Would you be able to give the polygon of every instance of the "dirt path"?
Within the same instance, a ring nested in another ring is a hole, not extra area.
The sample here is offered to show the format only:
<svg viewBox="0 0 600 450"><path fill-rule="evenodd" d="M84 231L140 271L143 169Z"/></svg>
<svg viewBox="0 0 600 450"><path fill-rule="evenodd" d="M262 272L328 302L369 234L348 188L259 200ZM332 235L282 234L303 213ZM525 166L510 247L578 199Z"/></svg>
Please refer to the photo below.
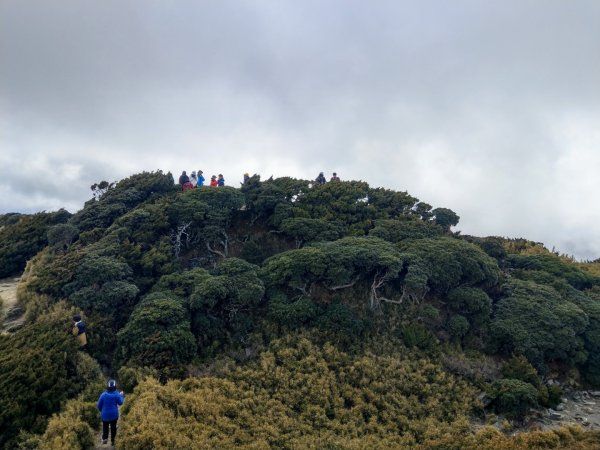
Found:
<svg viewBox="0 0 600 450"><path fill-rule="evenodd" d="M16 293L17 287L20 277L0 279L0 296L2 299L2 310L0 316L0 333L7 333L17 329L23 324L23 310L17 303L17 297Z"/></svg>

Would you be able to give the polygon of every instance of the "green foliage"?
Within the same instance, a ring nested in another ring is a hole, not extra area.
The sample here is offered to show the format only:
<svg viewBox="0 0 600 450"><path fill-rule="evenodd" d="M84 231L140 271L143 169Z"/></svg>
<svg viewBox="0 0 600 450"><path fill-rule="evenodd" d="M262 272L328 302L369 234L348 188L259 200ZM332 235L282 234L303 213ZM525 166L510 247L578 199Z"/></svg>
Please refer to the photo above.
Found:
<svg viewBox="0 0 600 450"><path fill-rule="evenodd" d="M528 383L517 379L502 379L495 382L492 387L492 395L496 409L500 413L505 414L510 418L522 418L532 407L536 407L538 403L538 393L535 387Z"/></svg>
<svg viewBox="0 0 600 450"><path fill-rule="evenodd" d="M406 192L398 192L382 188L368 188L368 204L370 208L376 212L377 217L388 219L394 219L405 216L409 214L413 206L418 200L410 195Z"/></svg>
<svg viewBox="0 0 600 450"><path fill-rule="evenodd" d="M122 180L113 186L107 186L103 193L95 198L85 203L84 208L75 214L70 222L83 232L97 228L107 228L118 218L141 203L174 191L174 182L171 173L163 174L161 170L154 172L143 172Z"/></svg>
<svg viewBox="0 0 600 450"><path fill-rule="evenodd" d="M448 304L453 310L472 318L472 321L479 323L488 322L492 307L492 302L486 292L478 288L466 287L459 287L449 291L447 296Z"/></svg>
<svg viewBox="0 0 600 450"><path fill-rule="evenodd" d="M300 218L284 219L279 228L284 234L296 240L296 248L299 248L308 242L331 241L338 239L343 235L344 227L340 224L328 222L322 219Z"/></svg>
<svg viewBox="0 0 600 450"><path fill-rule="evenodd" d="M504 238L492 236L483 238L471 236L463 235L462 238L471 243L478 245L487 254L492 257L500 260L506 258L507 252L504 244L506 240Z"/></svg>
<svg viewBox="0 0 600 450"><path fill-rule="evenodd" d="M58 251L67 251L74 240L78 237L79 231L74 225L67 223L55 225L49 228L47 234L48 245Z"/></svg>
<svg viewBox="0 0 600 450"><path fill-rule="evenodd" d="M518 269L535 270L545 271L553 276L566 279L568 283L577 289L586 289L591 287L600 283L600 278L594 276L579 269L576 265L566 262L557 256L550 254L540 254L538 255L508 255L507 260L511 267Z"/></svg>
<svg viewBox="0 0 600 450"><path fill-rule="evenodd" d="M258 276L258 267L238 258L227 258L221 262L210 276L204 277L196 284L189 298L189 306L192 313L192 330L197 339L201 350L211 351L222 343L243 342L253 326L253 320L256 316L258 307L262 302L265 290L264 285Z"/></svg>
<svg viewBox="0 0 600 450"><path fill-rule="evenodd" d="M66 210L62 209L52 213L47 213L43 212L32 215L19 215L17 221L11 220L6 220L7 224L0 227L0 278L2 278L21 273L25 267L27 260L32 257L40 251L48 244L48 240L47 236L49 229L55 225L64 223L69 219L70 215Z"/></svg>
<svg viewBox="0 0 600 450"><path fill-rule="evenodd" d="M449 209L445 208L437 208L432 211L434 223L442 227L445 231L449 231L451 226L454 226L458 224L460 218L455 212Z"/></svg>
<svg viewBox="0 0 600 450"><path fill-rule="evenodd" d="M155 291L170 291L185 300L191 312L192 329L202 353L211 352L223 344L243 341L251 329L264 295L265 290L263 282L258 276L258 267L238 258L226 258L211 273L199 268L181 273L176 273L164 276L154 288Z"/></svg>
<svg viewBox="0 0 600 450"><path fill-rule="evenodd" d="M409 216L394 220L380 220L376 221L376 225L373 229L369 231L369 235L377 237L395 243L408 239L418 239L431 238L439 236L443 233L443 229L438 225Z"/></svg>
<svg viewBox="0 0 600 450"><path fill-rule="evenodd" d="M373 214L374 210L368 206L368 201L369 187L367 183L359 181L350 181L346 182L330 183L314 186L297 199L298 207L309 213L310 217L330 221L336 221L344 223L350 226L368 220L375 218Z"/></svg>
<svg viewBox="0 0 600 450"><path fill-rule="evenodd" d="M139 366L149 366L157 368L177 371L183 365L191 361L196 352L196 343L190 329L189 314L177 297L166 292L157 292L148 295L136 306L128 322L117 334L118 345L117 352L117 361L123 363L129 362Z"/></svg>
<svg viewBox="0 0 600 450"><path fill-rule="evenodd" d="M158 378L158 371L152 368L146 367L123 366L119 368L118 373L119 384L125 393L132 393L138 384L147 378Z"/></svg>
<svg viewBox="0 0 600 450"><path fill-rule="evenodd" d="M419 324L409 324L401 328L401 336L404 343L407 347L416 347L422 350L429 351L433 350L437 344L437 340L433 335L429 329Z"/></svg>
<svg viewBox="0 0 600 450"><path fill-rule="evenodd" d="M50 312L43 316L36 322L25 326L13 334L0 336L0 430L0 446L12 449L19 429L24 429L38 433L44 430L47 417L58 410L62 402L79 392L90 381L87 377L95 372L88 361L77 352L78 343L70 333L72 311L65 310L64 305L59 305Z"/></svg>
<svg viewBox="0 0 600 450"><path fill-rule="evenodd" d="M288 295L293 295L297 291L312 298L317 287L333 292L351 287L359 281L366 282L370 288L365 289L364 295L368 298L369 308L374 311L381 310L381 302L387 300L378 293L377 289L383 289L388 281L397 277L403 266L403 260L398 251L391 243L373 237L347 237L336 241L320 243L310 247L281 253L267 260L263 267L262 273L267 285L286 290Z"/></svg>
<svg viewBox="0 0 600 450"><path fill-rule="evenodd" d="M115 335L113 330L118 329L124 325L136 302L139 291L138 287L129 280L133 273L127 264L114 257L100 255L96 253L88 253L74 271L75 273L73 281L64 286L63 291L68 297L69 302L90 314L94 313L105 316L110 319L101 330L96 329L104 334ZM100 356L106 352L107 348L93 348L94 354Z"/></svg>
<svg viewBox="0 0 600 450"><path fill-rule="evenodd" d="M585 349L588 353L588 358L582 367L582 374L588 382L597 387L600 387L600 289L596 286L594 289L586 291L586 295L580 295L573 298L573 302L581 308L589 318L589 324L583 335Z"/></svg>
<svg viewBox="0 0 600 450"><path fill-rule="evenodd" d="M406 297L420 301L429 290L438 295L446 295L450 290L459 286L488 287L493 285L497 282L499 275L499 269L495 260L491 258L475 245L456 239L444 237L433 239L426 239L412 240L400 245L404 258L408 261L406 274L404 278L404 293Z"/></svg>
<svg viewBox="0 0 600 450"><path fill-rule="evenodd" d="M438 322L440 318L440 310L432 305L424 303L420 306L419 311L419 316L425 323L430 325L434 324Z"/></svg>
<svg viewBox="0 0 600 450"><path fill-rule="evenodd" d="M470 326L468 320L464 316L460 315L453 315L448 321L447 325L447 329L450 335L454 340L459 341L466 335L469 330Z"/></svg>
<svg viewBox="0 0 600 450"><path fill-rule="evenodd" d="M345 305L337 302L327 306L317 320L316 324L324 330L331 332L340 336L349 336L353 340L358 339L363 333L367 327L367 321L362 319L358 316L349 308Z"/></svg>
<svg viewBox="0 0 600 450"><path fill-rule="evenodd" d="M528 383L536 387L540 387L540 379L536 370L524 356L518 355L519 356L514 356L502 365L501 372L504 378L515 379Z"/></svg>
<svg viewBox="0 0 600 450"><path fill-rule="evenodd" d="M280 325L293 328L311 323L317 317L319 310L316 304L308 297L302 296L292 299L281 293L270 296L269 309L269 318Z"/></svg>
<svg viewBox="0 0 600 450"><path fill-rule="evenodd" d="M588 324L588 316L576 305L563 299L553 288L519 280L511 280L506 287L506 296L498 302L494 318L491 324L492 350L504 353L515 353L525 355L530 362L539 367L546 361L557 359L573 363L583 363L586 358L581 337Z"/></svg>

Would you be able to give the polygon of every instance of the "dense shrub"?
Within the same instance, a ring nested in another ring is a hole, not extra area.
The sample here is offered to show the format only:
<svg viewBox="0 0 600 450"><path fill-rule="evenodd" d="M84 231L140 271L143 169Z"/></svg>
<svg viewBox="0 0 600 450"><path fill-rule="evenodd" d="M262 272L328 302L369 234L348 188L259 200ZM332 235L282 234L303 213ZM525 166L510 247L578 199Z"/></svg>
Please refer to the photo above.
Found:
<svg viewBox="0 0 600 450"><path fill-rule="evenodd" d="M583 363L586 359L583 340L581 336L588 324L588 316L576 305L563 299L553 288L514 279L505 286L506 296L498 302L495 315L491 325L491 350L507 354L515 353L523 355L538 368L542 368L544 361L561 360L573 363Z"/></svg>
<svg viewBox="0 0 600 450"><path fill-rule="evenodd" d="M524 356L520 355L518 356L514 356L504 363L501 368L502 375L506 378L520 380L537 387L540 386L540 379L536 370Z"/></svg>
<svg viewBox="0 0 600 450"><path fill-rule="evenodd" d="M464 316L460 315L453 315L449 320L447 324L447 328L450 335L454 340L459 341L466 335L470 328L468 320Z"/></svg>
<svg viewBox="0 0 600 450"><path fill-rule="evenodd" d="M176 371L193 358L196 352L196 344L190 328L189 314L178 298L165 292L158 292L147 295L135 308L128 322L117 334L118 342L117 361L121 363L129 362L134 365L154 367L158 369L165 369L168 373L171 369Z"/></svg>
<svg viewBox="0 0 600 450"><path fill-rule="evenodd" d="M119 444L127 449L158 448L266 448L326 448L334 443L344 448L394 448L409 447L442 437L456 427L466 431L465 415L471 411L473 394L466 384L445 373L436 365L413 354L396 353L388 356L375 356L369 353L354 358L331 345L317 346L305 339L297 341L276 340L256 363L227 370L221 378L207 377L170 382L163 386L152 380L143 381L128 399L129 405L124 415Z"/></svg>
<svg viewBox="0 0 600 450"><path fill-rule="evenodd" d="M460 240L446 237L432 239L422 239L406 241L400 244L403 258L407 261L406 273L404 277L404 297L420 300L430 291L438 295L446 295L450 290L459 286L490 287L497 282L499 275L499 269L496 261L488 256L477 246Z"/></svg>
<svg viewBox="0 0 600 450"><path fill-rule="evenodd" d="M521 418L528 412L530 408L537 406L538 398L538 392L535 387L528 383L520 380L512 379L503 379L495 382L492 386L492 394L496 408L499 413L505 414L510 418Z"/></svg>
<svg viewBox="0 0 600 450"><path fill-rule="evenodd" d="M11 335L0 335L0 430L0 445L10 449L20 428L34 432L43 432L48 416L57 411L63 402L84 388L89 381L90 365L79 357L77 340L70 334L71 318L72 313L61 304L32 324L27 325Z"/></svg>
<svg viewBox="0 0 600 450"><path fill-rule="evenodd" d="M47 213L43 212L32 215L26 215L18 216L18 221L8 221L7 224L0 227L0 278L6 277L17 274L23 271L28 260L44 248L48 243L47 233L50 228L55 225L64 223L70 218L70 213L63 209L52 213Z"/></svg>

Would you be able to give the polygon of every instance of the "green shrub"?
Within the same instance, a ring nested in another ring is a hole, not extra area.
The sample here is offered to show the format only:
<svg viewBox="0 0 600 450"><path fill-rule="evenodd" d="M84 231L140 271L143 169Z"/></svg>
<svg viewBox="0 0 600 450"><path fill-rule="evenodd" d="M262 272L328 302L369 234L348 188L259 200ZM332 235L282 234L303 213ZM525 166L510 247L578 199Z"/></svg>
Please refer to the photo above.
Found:
<svg viewBox="0 0 600 450"><path fill-rule="evenodd" d="M195 338L191 332L189 314L178 298L166 292L158 292L147 295L135 308L128 322L117 334L118 345L117 352L117 362L122 364L128 362L140 366L148 366L160 369L176 369L189 362L195 356L197 348Z"/></svg>
<svg viewBox="0 0 600 450"><path fill-rule="evenodd" d="M47 418L58 410L62 402L83 389L89 381L82 377L89 373L87 362L79 356L77 340L70 334L72 312L60 304L51 311L40 317L35 323L26 325L18 331L7 336L0 336L0 430L0 447L12 448L20 428L36 433L43 431ZM77 367L80 362L83 367Z"/></svg>
<svg viewBox="0 0 600 450"><path fill-rule="evenodd" d="M419 324L409 324L401 328L401 336L404 343L407 347L416 347L428 351L433 350L437 344L437 340L431 332L431 331Z"/></svg>
<svg viewBox="0 0 600 450"><path fill-rule="evenodd" d="M540 387L540 380L537 371L525 357L521 355L517 356L514 356L501 366L501 372L504 378L517 379L531 384L536 387Z"/></svg>
<svg viewBox="0 0 600 450"><path fill-rule="evenodd" d="M447 329L450 335L454 340L459 341L466 335L470 328L468 320L464 316L458 315L453 315L449 320L447 324Z"/></svg>
<svg viewBox="0 0 600 450"><path fill-rule="evenodd" d="M586 360L582 335L589 323L588 316L574 303L564 300L556 290L550 287L513 279L505 286L505 297L498 302L494 316L490 326L491 333L490 346L492 351L508 354L514 353L526 356L529 361L537 367L543 366L546 361L559 360L579 364Z"/></svg>
<svg viewBox="0 0 600 450"><path fill-rule="evenodd" d="M505 415L510 418L521 418L526 415L530 408L538 406L538 392L534 386L521 380L511 379L502 379L493 383L492 388L492 395L497 412Z"/></svg>

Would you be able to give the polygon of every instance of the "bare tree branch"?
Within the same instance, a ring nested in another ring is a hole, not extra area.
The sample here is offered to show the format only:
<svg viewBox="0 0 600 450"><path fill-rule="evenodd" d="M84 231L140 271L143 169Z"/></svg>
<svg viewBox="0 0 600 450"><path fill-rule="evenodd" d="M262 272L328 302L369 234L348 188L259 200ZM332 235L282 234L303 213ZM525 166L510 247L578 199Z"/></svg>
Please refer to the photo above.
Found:
<svg viewBox="0 0 600 450"><path fill-rule="evenodd" d="M360 274L358 275L357 275L355 279L349 283L343 285L331 286L327 286L328 289L334 291L341 289L352 287L359 279L360 278Z"/></svg>

